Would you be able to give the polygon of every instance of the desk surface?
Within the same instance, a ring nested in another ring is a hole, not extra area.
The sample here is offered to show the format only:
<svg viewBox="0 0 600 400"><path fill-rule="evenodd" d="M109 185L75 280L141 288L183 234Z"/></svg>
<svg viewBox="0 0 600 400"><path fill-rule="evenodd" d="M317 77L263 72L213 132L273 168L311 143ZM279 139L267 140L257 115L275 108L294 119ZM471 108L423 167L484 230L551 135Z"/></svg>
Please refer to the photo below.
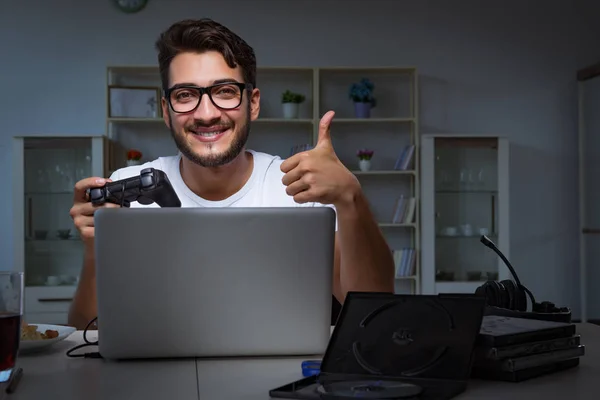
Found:
<svg viewBox="0 0 600 400"><path fill-rule="evenodd" d="M138 361L114 362L97 359L69 358L65 354L68 349L83 342L81 332L77 332L43 353L19 356L19 364L25 371L16 392L8 396L8 400L30 400L49 399L72 400L88 399L133 400L159 399L186 400L218 400L225 399L248 400L268 400L268 390L301 378L300 362L304 358L292 358L216 360L198 360ZM516 398L573 399L597 399L593 385L600 375L600 326L588 324L578 324L578 332L581 336L582 344L586 345L586 354L577 368L518 383L471 380L467 391L455 399L506 399L513 394ZM96 339L93 333L88 335L88 339Z"/></svg>

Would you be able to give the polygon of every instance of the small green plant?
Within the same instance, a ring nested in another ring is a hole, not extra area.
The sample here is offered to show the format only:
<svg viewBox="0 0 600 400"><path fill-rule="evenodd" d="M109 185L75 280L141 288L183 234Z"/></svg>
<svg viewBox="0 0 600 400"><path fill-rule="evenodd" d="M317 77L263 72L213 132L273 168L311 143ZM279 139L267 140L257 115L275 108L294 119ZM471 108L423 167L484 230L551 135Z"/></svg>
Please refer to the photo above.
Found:
<svg viewBox="0 0 600 400"><path fill-rule="evenodd" d="M370 160L372 157L374 153L374 151L373 150L365 149L361 149L357 151L357 155L360 160Z"/></svg>
<svg viewBox="0 0 600 400"><path fill-rule="evenodd" d="M282 98L282 103L301 103L305 101L305 96L299 93L295 93L290 91L291 90L287 90L283 93Z"/></svg>
<svg viewBox="0 0 600 400"><path fill-rule="evenodd" d="M363 78L357 83L351 84L349 92L349 98L355 102L362 103L371 103L372 108L376 106L376 100L373 95L374 85L369 79Z"/></svg>

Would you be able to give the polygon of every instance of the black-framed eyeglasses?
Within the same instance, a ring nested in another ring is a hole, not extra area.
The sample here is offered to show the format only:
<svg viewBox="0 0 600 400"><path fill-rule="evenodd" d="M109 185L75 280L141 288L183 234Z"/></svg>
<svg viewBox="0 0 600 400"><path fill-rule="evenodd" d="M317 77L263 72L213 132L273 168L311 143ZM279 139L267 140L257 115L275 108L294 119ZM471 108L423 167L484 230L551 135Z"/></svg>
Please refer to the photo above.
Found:
<svg viewBox="0 0 600 400"><path fill-rule="evenodd" d="M168 101L171 109L177 113L186 113L195 110L199 105L204 94L207 94L212 103L219 108L227 110L239 107L242 102L244 89L252 89L252 85L248 83L232 82L225 82L206 87L202 87L185 85L177 85L165 91L165 97Z"/></svg>

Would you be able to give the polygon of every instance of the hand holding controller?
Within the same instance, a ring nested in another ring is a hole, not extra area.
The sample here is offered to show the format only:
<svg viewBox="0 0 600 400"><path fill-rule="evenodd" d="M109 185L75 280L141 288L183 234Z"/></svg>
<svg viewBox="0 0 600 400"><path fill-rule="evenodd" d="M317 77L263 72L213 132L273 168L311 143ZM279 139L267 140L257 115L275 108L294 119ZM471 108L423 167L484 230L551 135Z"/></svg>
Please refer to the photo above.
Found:
<svg viewBox="0 0 600 400"><path fill-rule="evenodd" d="M177 195L171 185L167 176L163 171L152 168L146 168L141 171L139 176L132 177L117 181L106 183L103 187L90 189L89 196L91 202L96 205L104 204L106 202L114 203L124 207L129 207L131 202L136 201L144 205L155 203L161 207L181 207L181 203Z"/></svg>

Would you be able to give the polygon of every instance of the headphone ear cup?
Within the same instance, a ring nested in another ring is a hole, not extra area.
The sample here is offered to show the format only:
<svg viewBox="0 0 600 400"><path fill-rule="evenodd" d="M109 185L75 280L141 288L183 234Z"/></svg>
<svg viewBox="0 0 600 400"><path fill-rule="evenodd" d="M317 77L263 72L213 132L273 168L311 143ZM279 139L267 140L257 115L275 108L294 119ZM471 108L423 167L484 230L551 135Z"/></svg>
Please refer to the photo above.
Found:
<svg viewBox="0 0 600 400"><path fill-rule="evenodd" d="M486 287L487 283L483 283L483 284L477 287L475 291L475 295L480 296L485 298L486 296Z"/></svg>
<svg viewBox="0 0 600 400"><path fill-rule="evenodd" d="M485 300L486 305L491 306L495 306L495 303L493 290L491 287L492 281L487 281L477 288L475 292L476 295L482 296L486 299Z"/></svg>
<svg viewBox="0 0 600 400"><path fill-rule="evenodd" d="M514 304L514 308L515 310L524 312L527 311L527 297L525 291L520 288L513 282L514 292L513 290Z"/></svg>
<svg viewBox="0 0 600 400"><path fill-rule="evenodd" d="M515 290L514 282L510 280L504 280L500 282L503 286L506 297L506 308L510 310L514 310L515 303L514 302L515 297L514 294L514 288Z"/></svg>
<svg viewBox="0 0 600 400"><path fill-rule="evenodd" d="M489 295L493 302L493 305L497 307L503 307L502 288L500 284L496 281L490 281L488 286L489 290Z"/></svg>
<svg viewBox="0 0 600 400"><path fill-rule="evenodd" d="M507 281L503 281L504 285L507 289L507 291L511 298L511 309L518 311L524 311L523 312L527 310L527 298L525 293L522 289L518 287L514 281L510 280L505 280Z"/></svg>
<svg viewBox="0 0 600 400"><path fill-rule="evenodd" d="M511 305L511 300L510 293L508 293L506 288L503 282L496 282L497 288L498 286L497 291L499 299L499 307L506 309L510 309Z"/></svg>

